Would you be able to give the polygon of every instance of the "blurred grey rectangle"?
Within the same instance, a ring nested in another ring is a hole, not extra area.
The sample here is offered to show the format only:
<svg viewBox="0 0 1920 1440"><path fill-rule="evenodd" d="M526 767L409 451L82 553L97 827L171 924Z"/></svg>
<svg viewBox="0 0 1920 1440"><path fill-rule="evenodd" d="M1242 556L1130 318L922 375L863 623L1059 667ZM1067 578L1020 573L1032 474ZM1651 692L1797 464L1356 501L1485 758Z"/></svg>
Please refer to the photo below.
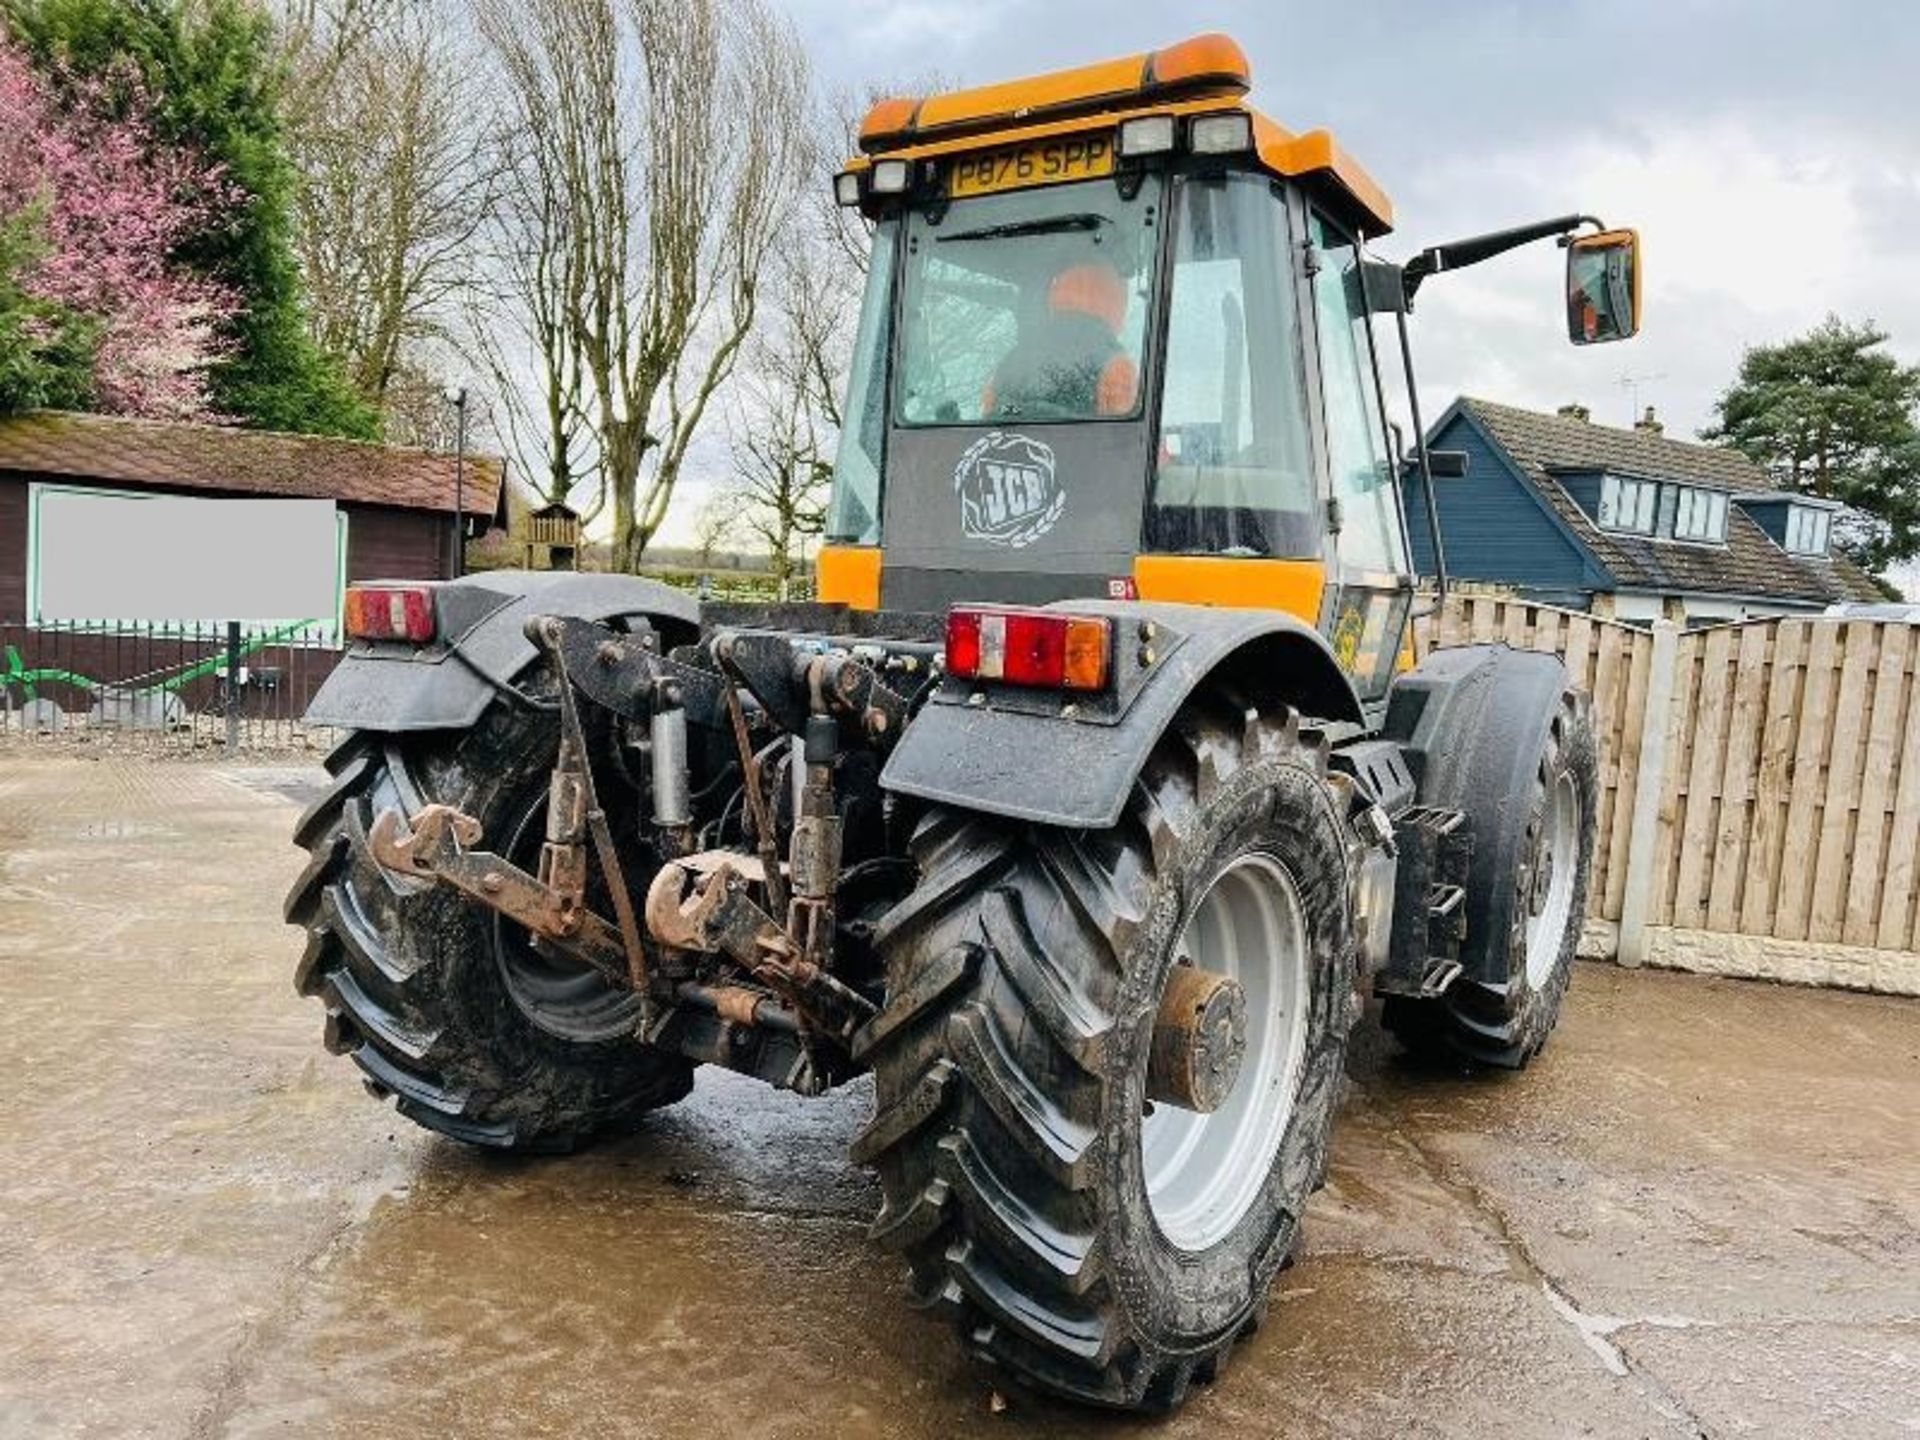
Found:
<svg viewBox="0 0 1920 1440"><path fill-rule="evenodd" d="M36 619L49 622L331 622L337 616L344 576L345 526L332 500L181 497L38 485L33 487L29 552L30 594Z"/></svg>

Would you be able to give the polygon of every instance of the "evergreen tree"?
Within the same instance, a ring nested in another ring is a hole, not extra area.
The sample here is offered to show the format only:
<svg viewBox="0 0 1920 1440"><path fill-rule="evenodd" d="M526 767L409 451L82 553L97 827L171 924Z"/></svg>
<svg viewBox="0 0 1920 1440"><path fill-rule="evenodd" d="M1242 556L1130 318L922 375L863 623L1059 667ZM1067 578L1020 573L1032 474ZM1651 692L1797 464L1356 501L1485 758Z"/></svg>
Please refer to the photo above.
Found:
<svg viewBox="0 0 1920 1440"><path fill-rule="evenodd" d="M31 293L20 280L46 254L42 211L32 207L0 220L0 416L29 408L85 408L91 403L94 366L94 329L62 305Z"/></svg>
<svg viewBox="0 0 1920 1440"><path fill-rule="evenodd" d="M196 272L237 292L242 310L232 323L233 353L210 374L215 408L261 428L373 438L379 418L355 393L337 362L314 346L302 319L300 277L292 245L295 172L289 159L277 104L280 81L269 18L262 7L239 0L0 0L0 17L55 83L105 80L131 65L152 97L154 126L163 138L187 144L224 169L225 178L245 197L242 204L181 242L174 257Z"/></svg>
<svg viewBox="0 0 1920 1440"><path fill-rule="evenodd" d="M1787 488L1841 502L1854 511L1857 522L1838 531L1843 546L1873 572L1920 553L1920 427L1914 415L1920 404L1920 366L1904 366L1880 348L1889 336L1870 323L1849 325L1831 316L1809 333L1781 344L1748 349L1736 380L1717 401L1718 423L1702 433L1704 438L1733 446L1767 469Z"/></svg>

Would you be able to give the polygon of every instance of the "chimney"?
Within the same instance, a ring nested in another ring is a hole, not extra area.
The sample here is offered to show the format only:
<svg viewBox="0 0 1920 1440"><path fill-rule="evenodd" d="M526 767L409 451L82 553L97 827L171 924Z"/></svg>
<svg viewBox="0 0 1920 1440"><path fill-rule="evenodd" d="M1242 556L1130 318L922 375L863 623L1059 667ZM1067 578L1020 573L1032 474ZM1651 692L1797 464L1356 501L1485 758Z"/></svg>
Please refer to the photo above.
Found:
<svg viewBox="0 0 1920 1440"><path fill-rule="evenodd" d="M1646 407L1642 418L1636 421L1633 428L1637 432L1653 436L1661 436L1664 431L1664 426L1656 417L1655 407L1650 405Z"/></svg>
<svg viewBox="0 0 1920 1440"><path fill-rule="evenodd" d="M1560 406L1556 413L1559 417L1582 422L1590 422L1590 410L1586 406L1576 403Z"/></svg>

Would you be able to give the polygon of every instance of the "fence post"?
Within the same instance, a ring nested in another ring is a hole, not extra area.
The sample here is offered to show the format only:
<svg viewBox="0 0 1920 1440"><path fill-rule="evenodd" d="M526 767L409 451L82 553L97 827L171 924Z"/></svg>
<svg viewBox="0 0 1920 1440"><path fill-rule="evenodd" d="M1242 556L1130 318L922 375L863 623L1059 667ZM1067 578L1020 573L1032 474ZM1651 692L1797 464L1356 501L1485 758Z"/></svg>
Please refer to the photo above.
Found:
<svg viewBox="0 0 1920 1440"><path fill-rule="evenodd" d="M1647 959L1647 929L1653 906L1652 885L1655 868L1659 810L1666 768L1669 717L1676 680L1678 625L1665 619L1653 623L1646 702L1642 720L1638 766L1632 799L1623 896L1616 959L1624 967L1640 967Z"/></svg>
<svg viewBox="0 0 1920 1440"><path fill-rule="evenodd" d="M239 622L229 621L226 628L226 749L229 754L237 753L240 744L239 683L239 666L241 642Z"/></svg>

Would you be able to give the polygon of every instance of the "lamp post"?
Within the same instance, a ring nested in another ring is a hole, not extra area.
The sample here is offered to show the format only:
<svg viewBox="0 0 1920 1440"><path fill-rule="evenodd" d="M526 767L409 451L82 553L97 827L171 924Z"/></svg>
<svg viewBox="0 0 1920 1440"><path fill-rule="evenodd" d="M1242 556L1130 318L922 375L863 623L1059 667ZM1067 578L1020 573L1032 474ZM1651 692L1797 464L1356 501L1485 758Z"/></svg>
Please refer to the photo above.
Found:
<svg viewBox="0 0 1920 1440"><path fill-rule="evenodd" d="M464 572L464 450L466 435L468 392L465 386L448 386L444 393L445 400L456 410L455 485L455 508L449 565L450 578L459 578Z"/></svg>

